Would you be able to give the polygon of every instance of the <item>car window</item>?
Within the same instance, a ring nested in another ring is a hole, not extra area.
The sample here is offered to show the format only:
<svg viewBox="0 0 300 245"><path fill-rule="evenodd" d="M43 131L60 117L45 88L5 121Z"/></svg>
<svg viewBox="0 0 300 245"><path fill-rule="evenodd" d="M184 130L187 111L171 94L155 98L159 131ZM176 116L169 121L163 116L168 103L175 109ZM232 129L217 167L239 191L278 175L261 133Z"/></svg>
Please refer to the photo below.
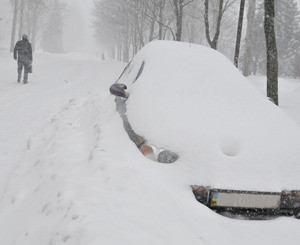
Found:
<svg viewBox="0 0 300 245"><path fill-rule="evenodd" d="M137 81L138 77L139 78L143 71L145 65L145 61L143 61L141 66L134 81L133 83Z"/></svg>

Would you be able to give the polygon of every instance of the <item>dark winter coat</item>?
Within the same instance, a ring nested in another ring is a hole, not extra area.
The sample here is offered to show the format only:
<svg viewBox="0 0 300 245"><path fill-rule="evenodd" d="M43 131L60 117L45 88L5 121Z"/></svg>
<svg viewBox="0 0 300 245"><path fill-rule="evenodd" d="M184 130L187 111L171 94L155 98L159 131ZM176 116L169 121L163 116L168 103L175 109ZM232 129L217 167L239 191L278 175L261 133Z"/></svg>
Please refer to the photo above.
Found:
<svg viewBox="0 0 300 245"><path fill-rule="evenodd" d="M18 62L21 62L27 64L31 63L33 59L32 56L32 49L31 44L27 39L23 39L23 40L18 41L15 46L14 51L14 59L17 59L18 57Z"/></svg>

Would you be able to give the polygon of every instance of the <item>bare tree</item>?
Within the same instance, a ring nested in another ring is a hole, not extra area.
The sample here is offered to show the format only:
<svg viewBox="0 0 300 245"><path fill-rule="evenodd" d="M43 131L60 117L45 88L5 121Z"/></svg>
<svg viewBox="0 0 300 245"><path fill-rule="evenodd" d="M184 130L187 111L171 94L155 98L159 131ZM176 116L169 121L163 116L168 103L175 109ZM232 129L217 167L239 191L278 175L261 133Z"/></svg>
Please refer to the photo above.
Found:
<svg viewBox="0 0 300 245"><path fill-rule="evenodd" d="M176 22L176 41L181 41L182 37L182 31L183 15L183 11L184 7L185 7L189 4L195 0L173 0L173 4L175 16Z"/></svg>
<svg viewBox="0 0 300 245"><path fill-rule="evenodd" d="M19 26L19 35L18 33L19 40L21 39L23 32L24 16L24 1L26 0L21 0L20 6L20 10L18 11L20 11Z"/></svg>
<svg viewBox="0 0 300 245"><path fill-rule="evenodd" d="M129 60L130 56L134 55L149 41L156 39L163 39L166 32L171 29L168 16L166 16L166 0L126 0L128 1L120 0L97 0L95 3L95 7L93 13L95 17L95 24L98 40L103 44L110 46L109 48L114 54L114 49L117 49L118 55L118 59L125 61Z"/></svg>
<svg viewBox="0 0 300 245"><path fill-rule="evenodd" d="M14 47L16 32L20 40L21 39L22 34L26 33L30 39L32 43L32 47L34 51L38 33L43 26L43 22L41 20L43 16L44 16L48 9L48 3L53 0L11 0L11 4L14 10L14 14L12 26L10 51L12 51ZM16 24L19 20L19 25ZM19 30L16 28L19 27Z"/></svg>
<svg viewBox="0 0 300 245"><path fill-rule="evenodd" d="M32 43L32 49L35 50L36 43L37 39L37 35L42 25L41 19L42 17L48 10L47 0L27 0L27 10L26 14L27 20L27 31Z"/></svg>
<svg viewBox="0 0 300 245"><path fill-rule="evenodd" d="M236 44L234 59L234 64L237 68L238 66L239 54L240 50L240 46L242 31L243 22L244 10L245 4L245 0L241 0L240 5L240 9L238 25L237 33Z"/></svg>
<svg viewBox="0 0 300 245"><path fill-rule="evenodd" d="M14 47L15 43L16 30L17 24L18 10L19 0L11 0L11 4L12 4L14 10L13 13L13 17L12 28L11 37L10 52L13 52Z"/></svg>
<svg viewBox="0 0 300 245"><path fill-rule="evenodd" d="M145 0L145 4L147 5L149 9L151 14L147 13L144 13L151 19L151 23L153 20L158 26L158 30L154 28L153 31L157 31L155 38L159 40L162 40L166 38L166 34L171 34L173 39L176 40L176 38L172 25L174 18L174 13L173 8L171 11L171 6L173 6L173 2L170 0L171 1L161 0L149 0L147 1ZM150 4L154 5L151 9Z"/></svg>
<svg viewBox="0 0 300 245"><path fill-rule="evenodd" d="M216 1L204 0L204 15L205 33L206 39L211 48L216 49L218 48L218 44L221 32L221 24L223 20L224 14L236 1L237 0L222 0ZM209 13L211 12L209 9L209 5L211 5L216 9L213 9L213 18L210 18ZM210 28L210 24L209 23L210 19L213 19L214 21L212 28ZM215 33L214 34L213 38L211 38L211 33ZM218 2L218 6L213 6L217 4Z"/></svg>
<svg viewBox="0 0 300 245"><path fill-rule="evenodd" d="M145 14L150 20L150 24L149 26L150 30L149 41L151 41L155 38L162 40L164 36L164 29L168 29L172 31L171 27L167 26L165 22L166 17L164 15L166 3L166 0L149 0L151 1L146 1L144 2L148 10L148 13L146 10ZM157 22L158 28L158 32L156 36L155 32L155 26Z"/></svg>
<svg viewBox="0 0 300 245"><path fill-rule="evenodd" d="M128 15L129 26L131 30L130 33L132 33L131 41L132 41L133 50L132 51L133 55L135 55L138 51L138 50L144 46L144 35L146 27L146 16L145 14L147 9L146 5L144 1L136 0L132 0L128 2L127 3L127 4L129 16Z"/></svg>
<svg viewBox="0 0 300 245"><path fill-rule="evenodd" d="M220 0L219 3L219 9L218 13L216 29L215 34L213 39L212 40L210 36L209 19L208 15L209 5L209 0L205 0L205 11L204 20L205 24L206 38L209 44L213 49L217 49L217 45L220 33L221 22L223 14L223 0Z"/></svg>
<svg viewBox="0 0 300 245"><path fill-rule="evenodd" d="M149 42L153 40L154 38L155 26L157 15L158 10L157 6L156 1L152 2L151 0L148 4L148 2L145 2L147 8L149 12L149 14L146 12L145 14L147 18L148 16L150 20L149 29Z"/></svg>
<svg viewBox="0 0 300 245"><path fill-rule="evenodd" d="M251 75L252 70L253 50L253 33L255 16L256 4L256 0L248 0L248 4L247 23L247 28L245 40L245 49L243 65L243 74L244 76L248 76Z"/></svg>
<svg viewBox="0 0 300 245"><path fill-rule="evenodd" d="M95 24L98 40L110 50L110 54L114 59L116 48L117 50L117 59L127 62L130 58L130 50L137 48L138 40L138 36L141 30L137 30L137 28L141 28L140 22L137 25L136 21L141 17L141 13L138 12L142 9L136 9L141 5L135 0L129 0L125 2L122 0L99 0L95 2L95 7L93 13L95 17Z"/></svg>
<svg viewBox="0 0 300 245"><path fill-rule="evenodd" d="M164 19L163 14L166 3L166 0L159 0L158 9L158 24L159 26L158 39L161 40L163 39L163 21L164 23L163 17Z"/></svg>
<svg viewBox="0 0 300 245"><path fill-rule="evenodd" d="M205 39L205 27L203 19L200 15L204 15L205 9L203 4L204 0L109 0L95 0L94 17L95 15L95 26L99 42L101 42L101 46L105 45L107 49L111 50L111 55L117 50L119 60L128 61L144 44L155 39L163 40L164 39L171 39L179 41L186 40L195 43L202 43ZM232 46L232 41L236 37L228 33L232 33L232 22L236 20L235 15L236 15L234 3L238 0L221 0L221 4L216 0L212 1L206 0L208 8L208 2L211 6L210 15L209 17L207 7L207 27L208 36L214 32L209 29L208 20L210 20L212 28L217 30L214 34L214 38L211 42L211 46L216 48L219 40L221 24L221 20L223 20L224 27L228 28L224 33L224 38L219 46L228 52L228 44ZM226 55L233 57L232 50L235 48L230 48L230 53ZM228 9L233 11L228 11L228 15L223 15Z"/></svg>
<svg viewBox="0 0 300 245"><path fill-rule="evenodd" d="M277 51L275 31L274 23L275 13L275 0L266 0L264 1L265 13L265 18L264 27L266 40L267 60L267 95L277 106L278 104L278 64Z"/></svg>

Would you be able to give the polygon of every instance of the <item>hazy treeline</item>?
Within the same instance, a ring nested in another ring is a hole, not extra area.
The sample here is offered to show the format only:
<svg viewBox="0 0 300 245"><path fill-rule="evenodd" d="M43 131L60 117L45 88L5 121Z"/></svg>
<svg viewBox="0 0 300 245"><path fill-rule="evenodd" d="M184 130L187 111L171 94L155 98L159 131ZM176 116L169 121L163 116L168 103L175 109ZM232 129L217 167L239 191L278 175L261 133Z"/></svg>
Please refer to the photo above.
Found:
<svg viewBox="0 0 300 245"><path fill-rule="evenodd" d="M96 0L94 9L95 23L98 38L101 43L111 49L113 55L115 51L118 58L126 61L148 42L156 39L161 40L172 40L185 41L193 43L207 44L204 19L205 14L204 1L200 0L112 0ZM223 26L226 27L217 42L218 49L223 49L225 53L228 45L234 43L236 27L232 23L237 21L238 5L236 0L225 0L221 12ZM208 18L212 37L216 29L217 19L219 12L219 1L210 1ZM230 52L226 55L230 56L234 52Z"/></svg>
<svg viewBox="0 0 300 245"><path fill-rule="evenodd" d="M283 1L275 0L275 24L276 40L278 53L279 75L283 76L287 76L300 77L300 16L299 7L295 0ZM265 74L266 68L263 64L265 63L265 59L266 48L263 31L264 25L263 19L264 11L263 3L260 1L257 6L254 23L252 45L253 55L252 70L255 74L257 70L260 73Z"/></svg>
<svg viewBox="0 0 300 245"><path fill-rule="evenodd" d="M95 0L93 12L97 37L100 43L110 50L110 55L124 61L128 61L139 49L152 40L175 40L206 45L218 50L233 61L236 42L240 0ZM278 51L279 75L300 76L300 40L299 11L295 0L283 1L275 0L275 27ZM264 0L246 0L242 40L239 63L244 75L247 75L266 72L266 46L264 30Z"/></svg>
<svg viewBox="0 0 300 245"><path fill-rule="evenodd" d="M13 10L13 19L11 37L11 43L10 50L12 51L15 43L17 39L20 40L23 33L25 33L28 35L34 50L38 40L40 40L42 48L46 51L53 52L61 52L63 49L63 40L62 36L63 34L63 24L64 16L66 12L66 3L62 0L10 0L11 5Z"/></svg>

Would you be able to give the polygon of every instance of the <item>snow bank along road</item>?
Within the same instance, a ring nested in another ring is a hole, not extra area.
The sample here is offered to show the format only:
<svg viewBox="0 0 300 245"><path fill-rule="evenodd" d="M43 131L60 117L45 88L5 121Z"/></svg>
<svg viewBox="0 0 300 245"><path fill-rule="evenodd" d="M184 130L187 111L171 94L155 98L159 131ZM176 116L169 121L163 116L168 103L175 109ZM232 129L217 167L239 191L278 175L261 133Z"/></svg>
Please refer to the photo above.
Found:
<svg viewBox="0 0 300 245"><path fill-rule="evenodd" d="M292 218L283 218L267 221L253 221L233 220L218 215L196 202L190 190L188 180L184 177L185 167L181 162L171 165L164 165L147 160L137 151L135 146L128 138L122 127L122 123L115 110L114 99L109 93L108 88L120 73L124 65L112 60L102 62L95 57L79 54L62 55L36 54L33 66L34 72L29 78L29 85L16 84L16 65L7 51L0 51L0 244L20 244L24 245L57 244L87 245L92 244L273 244L298 243L300 239L299 235L300 221ZM282 80L283 107L299 124L300 98L299 81Z"/></svg>

